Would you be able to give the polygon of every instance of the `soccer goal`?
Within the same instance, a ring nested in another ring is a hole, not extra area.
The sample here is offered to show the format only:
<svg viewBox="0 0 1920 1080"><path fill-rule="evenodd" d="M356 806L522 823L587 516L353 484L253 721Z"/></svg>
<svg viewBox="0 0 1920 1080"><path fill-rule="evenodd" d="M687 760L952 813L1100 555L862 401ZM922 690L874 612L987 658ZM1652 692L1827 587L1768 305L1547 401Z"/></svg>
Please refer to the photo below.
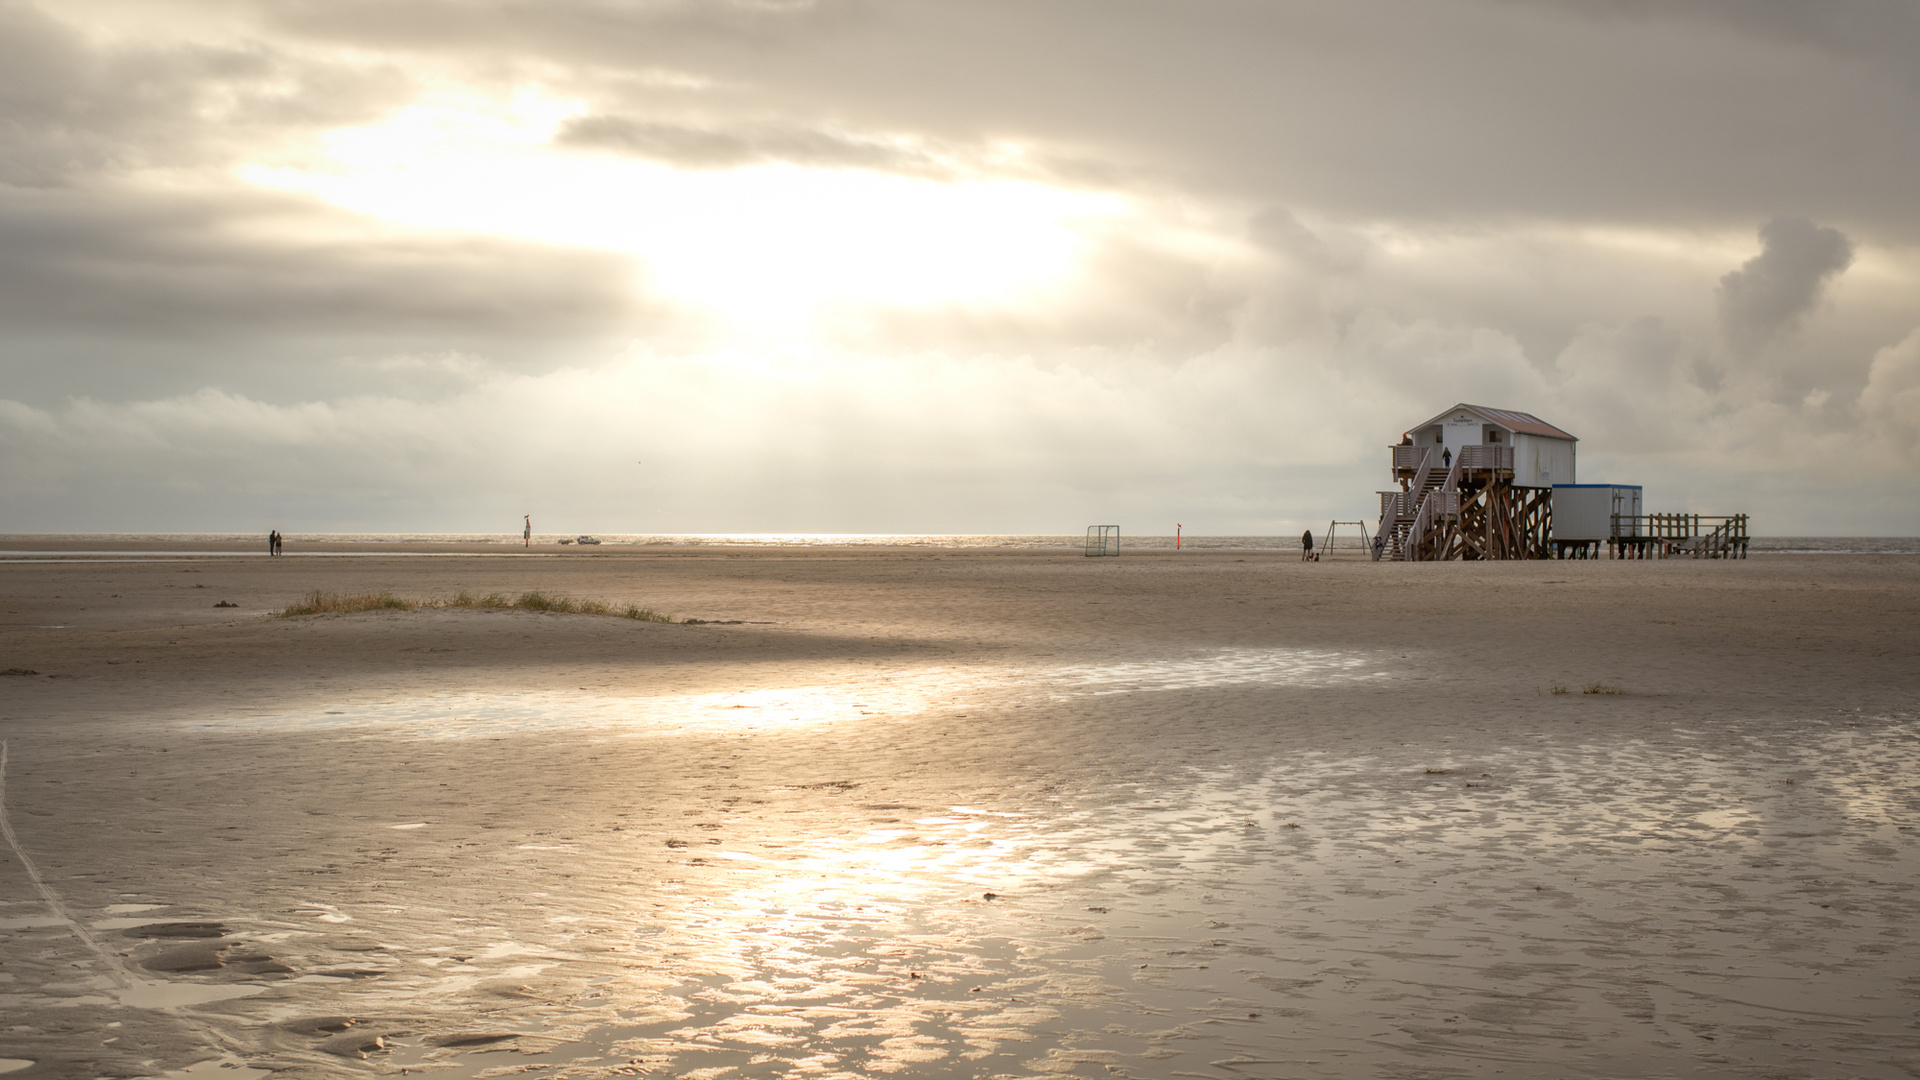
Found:
<svg viewBox="0 0 1920 1080"><path fill-rule="evenodd" d="M1108 556L1118 556L1120 552L1120 533L1117 525L1096 525L1087 527L1084 554L1089 557Z"/></svg>

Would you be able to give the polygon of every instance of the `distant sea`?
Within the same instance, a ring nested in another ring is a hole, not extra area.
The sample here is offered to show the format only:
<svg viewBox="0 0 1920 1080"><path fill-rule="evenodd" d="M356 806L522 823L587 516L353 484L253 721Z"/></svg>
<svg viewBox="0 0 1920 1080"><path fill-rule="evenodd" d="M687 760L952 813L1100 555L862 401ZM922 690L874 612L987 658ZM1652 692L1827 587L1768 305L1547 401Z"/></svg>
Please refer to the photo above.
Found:
<svg viewBox="0 0 1920 1080"><path fill-rule="evenodd" d="M1774 554L1893 554L1908 555L1920 553L1920 537L1755 537L1750 543L1750 552Z"/></svg>
<svg viewBox="0 0 1920 1080"><path fill-rule="evenodd" d="M811 533L633 534L593 534L607 547L637 546L694 547L776 546L801 548L866 547L974 549L1080 549L1084 542L1083 534L869 534ZM1794 555L1859 554L1920 555L1920 537L1754 537L1750 549L1753 554ZM301 540L358 543L497 544L519 546L523 539L517 534L353 533L289 533L288 540L296 547ZM251 543L261 538L253 534L92 534L16 534L0 537L0 543L16 551L37 541L96 541L117 546L137 541ZM1181 548L1203 551L1298 551L1299 536L1204 536L1182 536ZM1174 535L1122 534L1122 550L1173 550ZM1343 530L1335 538L1335 549L1361 549L1360 536ZM574 535L535 534L534 545L550 547ZM1315 530L1316 545L1325 549L1325 530Z"/></svg>

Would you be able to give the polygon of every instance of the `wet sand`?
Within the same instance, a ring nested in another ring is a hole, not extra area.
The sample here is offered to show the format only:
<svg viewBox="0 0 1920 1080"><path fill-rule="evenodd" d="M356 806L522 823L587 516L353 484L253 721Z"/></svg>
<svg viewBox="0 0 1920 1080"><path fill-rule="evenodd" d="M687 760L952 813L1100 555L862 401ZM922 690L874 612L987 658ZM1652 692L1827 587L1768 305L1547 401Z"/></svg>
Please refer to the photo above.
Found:
<svg viewBox="0 0 1920 1080"><path fill-rule="evenodd" d="M551 549L370 545L328 557L218 555L0 565L0 670L0 728L10 846L0 850L0 1063L7 1076L330 1076L429 1070L439 1076L1016 1077L1920 1076L1915 944L1920 558L1822 556L1676 562L1405 566L1215 551L1091 560L1052 551ZM267 614L315 588L425 596L534 590L660 608L701 626L521 612L442 610L276 619Z"/></svg>

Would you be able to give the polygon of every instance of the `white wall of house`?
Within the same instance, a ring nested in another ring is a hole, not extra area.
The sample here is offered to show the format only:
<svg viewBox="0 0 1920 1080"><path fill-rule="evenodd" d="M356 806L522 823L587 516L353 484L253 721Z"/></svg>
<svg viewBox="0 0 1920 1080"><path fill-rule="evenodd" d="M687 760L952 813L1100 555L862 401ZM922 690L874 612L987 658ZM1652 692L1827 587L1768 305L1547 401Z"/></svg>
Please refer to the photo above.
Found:
<svg viewBox="0 0 1920 1080"><path fill-rule="evenodd" d="M1485 423L1479 416L1470 412L1460 411L1448 415L1443 422L1445 444L1457 454L1460 447L1468 445L1477 445L1482 442Z"/></svg>
<svg viewBox="0 0 1920 1080"><path fill-rule="evenodd" d="M1577 484L1575 465L1575 443L1567 440L1519 433L1513 435L1514 450L1514 485L1522 487L1550 487L1556 484Z"/></svg>
<svg viewBox="0 0 1920 1080"><path fill-rule="evenodd" d="M1575 442L1570 440L1515 432L1501 424L1495 423L1471 409L1455 409L1428 425L1408 430L1414 445L1436 447L1434 462L1436 467L1443 467L1440 452L1446 450L1456 454L1461 446L1491 443L1511 445L1514 449L1514 481L1515 486L1541 488L1577 482L1575 466Z"/></svg>

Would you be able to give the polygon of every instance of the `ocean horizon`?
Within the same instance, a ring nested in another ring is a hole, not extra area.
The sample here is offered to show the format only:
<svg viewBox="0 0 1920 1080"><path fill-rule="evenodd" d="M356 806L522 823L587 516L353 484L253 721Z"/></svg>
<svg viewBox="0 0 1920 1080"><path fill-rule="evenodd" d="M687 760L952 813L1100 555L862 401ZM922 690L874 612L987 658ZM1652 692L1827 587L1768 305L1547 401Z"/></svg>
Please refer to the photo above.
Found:
<svg viewBox="0 0 1920 1080"><path fill-rule="evenodd" d="M1084 543L1084 534L964 534L757 532L703 533L535 533L532 542L543 547L572 543L586 534L608 547L784 547L807 548L862 547L986 549L1076 549ZM1751 553L1778 555L1920 555L1920 537L1804 536L1754 536ZM0 534L0 544L18 550L22 544L92 542L115 545L143 542L233 544L260 542L265 533L69 532ZM402 543L522 545L520 534L401 532L342 532L338 533L285 533L289 542L354 543ZM1299 534L1274 535L1182 535L1179 548L1200 551L1282 551L1299 549ZM1122 549L1174 550L1176 541L1174 534L1123 534ZM1334 549L1361 549L1359 534L1342 529L1334 538ZM1326 548L1324 531L1315 530L1316 546ZM88 552L65 550L61 554L80 555Z"/></svg>

